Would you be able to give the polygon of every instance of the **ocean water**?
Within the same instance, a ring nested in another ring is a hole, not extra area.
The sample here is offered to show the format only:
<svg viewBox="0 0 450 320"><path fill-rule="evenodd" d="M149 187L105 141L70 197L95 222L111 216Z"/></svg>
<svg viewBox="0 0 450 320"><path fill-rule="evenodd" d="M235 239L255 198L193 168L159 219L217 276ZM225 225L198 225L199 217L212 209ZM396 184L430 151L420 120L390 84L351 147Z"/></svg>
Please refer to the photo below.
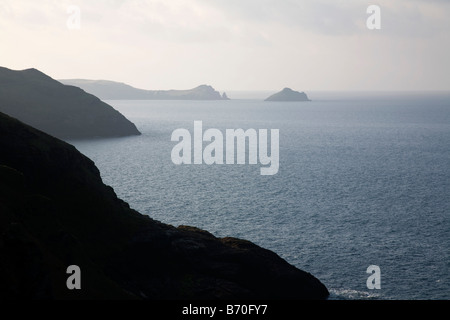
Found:
<svg viewBox="0 0 450 320"><path fill-rule="evenodd" d="M207 230L219 237L229 236L243 238L274 251L290 263L316 276L330 289L332 299L450 299L450 93L335 93L318 92L309 94L312 102L265 102L260 99L239 99L227 101L106 101L136 124L143 136L70 142L96 163L106 184L111 185L119 196L140 212L160 221L174 225L193 225ZM260 165L174 165L171 159L171 150L176 143L170 140L174 129L185 128L193 133L194 120L202 120L204 129L276 129L280 131L280 166L277 175L260 176ZM367 289L366 280L371 275L365 272L370 265L379 265L381 273L381 289Z"/></svg>

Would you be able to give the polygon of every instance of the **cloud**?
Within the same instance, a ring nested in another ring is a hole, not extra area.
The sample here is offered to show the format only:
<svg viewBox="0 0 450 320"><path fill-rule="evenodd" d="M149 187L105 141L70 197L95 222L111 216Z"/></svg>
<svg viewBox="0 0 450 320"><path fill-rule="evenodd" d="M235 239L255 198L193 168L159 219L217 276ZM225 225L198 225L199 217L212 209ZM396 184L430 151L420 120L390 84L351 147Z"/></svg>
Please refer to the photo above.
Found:
<svg viewBox="0 0 450 320"><path fill-rule="evenodd" d="M365 25L367 17L366 9L373 1L349 0L345 1L327 0L305 0L301 1L287 0L181 0L164 1L160 0L101 0L93 1L81 0L47 1L5 0L0 6L0 15L3 20L8 20L13 23L34 28L65 26L66 9L71 3L81 7L84 27L90 28L94 33L98 31L104 35L121 33L120 29L138 36L176 42L207 42L230 41L251 42L263 44L277 37L275 33L309 33L330 36L350 36L367 32ZM448 1L405 0L401 1L378 0L382 10L383 32L379 32L381 36L426 37L445 32L450 26L447 17Z"/></svg>
<svg viewBox="0 0 450 320"><path fill-rule="evenodd" d="M299 29L327 34L353 33L356 26L356 22L362 18L364 13L360 9L364 10L364 6L359 5L355 6L350 5L346 2L320 1L299 1L251 0L247 1L225 0L213 0L207 2L218 10L224 12L234 23L252 23L262 26L266 25L283 26L287 28Z"/></svg>
<svg viewBox="0 0 450 320"><path fill-rule="evenodd" d="M302 30L324 35L351 35L366 32L365 21L368 17L366 10L369 5L374 4L374 1L349 0L345 1L325 0L286 1L272 0L248 0L244 1L234 0L199 0L204 3L227 15L235 23L254 23L260 26L269 25L283 26L297 31ZM448 10L450 1L444 1L436 0L432 1L418 0L410 1L406 0L400 1L380 0L376 2L381 8L383 21L387 28L384 34L389 36L397 34L403 36L414 36L421 35L425 36L446 31L444 27L448 26Z"/></svg>
<svg viewBox="0 0 450 320"><path fill-rule="evenodd" d="M38 0L3 0L0 4L0 61L10 67L38 67L61 78L78 77L104 78L129 82L143 88L191 87L206 82L233 89L268 89L289 86L336 89L341 88L387 87L392 88L419 87L425 84L429 87L444 87L443 83L450 83L450 72L446 56L450 54L448 30L450 30L449 1L401 0L378 0L381 10L382 29L375 31L366 29L367 8L374 1L358 0L171 0L95 0ZM72 31L66 27L68 5L78 5L81 10L81 29Z"/></svg>

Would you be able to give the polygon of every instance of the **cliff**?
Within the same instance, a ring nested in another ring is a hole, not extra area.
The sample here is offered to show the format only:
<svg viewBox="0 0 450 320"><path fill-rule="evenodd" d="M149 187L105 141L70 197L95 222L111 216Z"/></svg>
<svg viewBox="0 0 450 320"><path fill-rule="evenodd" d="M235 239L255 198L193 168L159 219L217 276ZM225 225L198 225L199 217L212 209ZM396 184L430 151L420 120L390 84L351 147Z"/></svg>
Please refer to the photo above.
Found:
<svg viewBox="0 0 450 320"><path fill-rule="evenodd" d="M89 94L77 87L64 85L41 72L35 69L29 69L21 71L16 71L0 67L0 111L18 119L53 136L64 139L104 137L116 137L140 134L135 125L128 120L119 112L93 95Z"/></svg>
<svg viewBox="0 0 450 320"><path fill-rule="evenodd" d="M307 96L304 92L301 92L295 91L289 88L284 88L283 90L268 97L265 101L310 101Z"/></svg>
<svg viewBox="0 0 450 320"><path fill-rule="evenodd" d="M225 93L222 95L212 87L208 85L201 85L195 88L186 90L147 90L135 88L124 83L105 80L68 79L64 79L59 81L64 84L76 86L104 100L229 100Z"/></svg>
<svg viewBox="0 0 450 320"><path fill-rule="evenodd" d="M103 184L98 170L92 161L80 153L72 146L48 135L4 114L0 113L0 299L29 299L33 298L56 299L235 299L249 298L276 299L322 299L328 297L328 291L322 283L309 273L300 270L289 264L274 253L247 241L234 238L218 238L207 232L193 227L183 226L177 228L156 221L131 209L128 204L118 198L112 188ZM82 290L67 290L66 285L66 268L73 263L81 268Z"/></svg>

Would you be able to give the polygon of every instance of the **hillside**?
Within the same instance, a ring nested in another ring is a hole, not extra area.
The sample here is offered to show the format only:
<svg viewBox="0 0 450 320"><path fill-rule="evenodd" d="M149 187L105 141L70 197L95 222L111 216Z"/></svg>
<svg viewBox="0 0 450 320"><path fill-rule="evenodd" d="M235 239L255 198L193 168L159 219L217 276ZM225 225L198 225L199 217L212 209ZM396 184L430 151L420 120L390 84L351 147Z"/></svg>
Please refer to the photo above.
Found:
<svg viewBox="0 0 450 320"><path fill-rule="evenodd" d="M116 110L93 95L88 93L77 87L64 85L41 72L35 69L29 69L21 71L16 71L0 67L0 111L18 119L34 127L58 138L67 139L128 136L140 134L135 125Z"/></svg>

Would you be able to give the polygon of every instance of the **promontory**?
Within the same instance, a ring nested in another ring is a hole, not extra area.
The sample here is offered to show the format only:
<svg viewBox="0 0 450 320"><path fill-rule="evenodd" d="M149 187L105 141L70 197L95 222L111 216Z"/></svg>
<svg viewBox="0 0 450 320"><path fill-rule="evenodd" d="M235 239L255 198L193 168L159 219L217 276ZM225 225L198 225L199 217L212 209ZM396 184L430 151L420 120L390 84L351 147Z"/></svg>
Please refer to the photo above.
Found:
<svg viewBox="0 0 450 320"><path fill-rule="evenodd" d="M222 94L209 85L200 85L194 88L185 90L177 90L173 89L169 90L148 90L136 88L124 83L106 80L71 79L70 79L58 80L62 83L79 87L103 100L229 100L225 92Z"/></svg>
<svg viewBox="0 0 450 320"><path fill-rule="evenodd" d="M69 139L107 137L117 137L135 135L141 135L136 126L115 109L95 96L84 91L77 87L62 84L36 69L29 69L18 71L0 67L0 111L49 134L62 139Z"/></svg>

